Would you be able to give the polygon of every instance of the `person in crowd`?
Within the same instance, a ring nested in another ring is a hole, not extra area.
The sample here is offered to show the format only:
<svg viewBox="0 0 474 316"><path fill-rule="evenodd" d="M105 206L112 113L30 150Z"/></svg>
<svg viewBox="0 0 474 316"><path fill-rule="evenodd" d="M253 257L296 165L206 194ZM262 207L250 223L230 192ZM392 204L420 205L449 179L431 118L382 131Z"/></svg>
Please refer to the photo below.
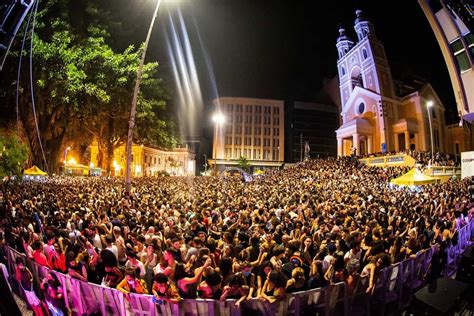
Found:
<svg viewBox="0 0 474 316"><path fill-rule="evenodd" d="M220 273L215 270L212 270L206 275L204 279L199 285L197 289L199 294L199 298L216 299L220 299L222 293L222 289L221 285L222 279Z"/></svg>
<svg viewBox="0 0 474 316"><path fill-rule="evenodd" d="M390 265L390 257L386 254L380 254L371 258L371 262L364 267L361 274L362 277L369 276L369 284L366 293L373 294L377 280L378 272L383 269Z"/></svg>
<svg viewBox="0 0 474 316"><path fill-rule="evenodd" d="M446 248L459 242L458 232L474 217L469 192L470 180L451 180L411 189L389 186L389 180L407 171L404 167L372 167L360 163L355 159L345 158L309 159L283 170L270 170L249 183L234 177L163 177L158 180L152 177L137 178L134 183L134 194L128 197L123 195L123 184L120 179L108 178L50 177L41 182L0 182L0 191L4 199L0 203L0 231L4 232L4 244L22 252L39 265L70 273L73 277L99 284L127 287L118 269L126 265L139 267L151 291L153 275L163 272L176 287L182 298L195 298L198 291L200 296L219 298L237 274L245 280L235 293L238 300L248 285L247 297L267 297L274 301L283 298L288 282L281 282L278 272L291 279L288 288L290 292L302 285L301 268L309 289L345 280L349 287L357 280L359 269L371 279L369 293L377 283L377 272L391 263L401 262L434 245L441 244ZM430 154L416 151L406 151L425 166ZM451 163L452 157L436 154L431 164ZM436 275L444 261L442 251L431 272ZM253 285L256 293L248 296ZM65 256L67 265L62 264Z"/></svg>
<svg viewBox="0 0 474 316"><path fill-rule="evenodd" d="M128 261L125 264L125 269L130 268L135 269L139 278L144 278L146 273L146 270L144 264L140 261L138 259L137 254L133 251L128 251L127 254Z"/></svg>
<svg viewBox="0 0 474 316"><path fill-rule="evenodd" d="M124 277L123 274L120 269L116 266L105 265L105 276L103 277L101 285L109 287L114 288L121 282Z"/></svg>
<svg viewBox="0 0 474 316"><path fill-rule="evenodd" d="M46 255L44 254L43 247L43 243L40 241L38 240L33 243L33 248L34 250L32 256L34 261L40 265L48 268L52 268L51 267L48 262Z"/></svg>
<svg viewBox="0 0 474 316"><path fill-rule="evenodd" d="M25 296L27 302L32 309L35 315L40 316L46 315L43 302L38 298L34 290L33 285L33 276L30 270L25 266L22 258L17 257L15 263L16 261L16 278Z"/></svg>
<svg viewBox="0 0 474 316"><path fill-rule="evenodd" d="M244 288L245 282L244 277L242 273L237 273L228 278L228 284L223 287L222 293L219 300L223 301L227 299L237 299L235 306L240 307L241 302L247 298L249 293L248 288Z"/></svg>
<svg viewBox="0 0 474 316"><path fill-rule="evenodd" d="M182 299L175 285L169 281L169 278L163 273L159 273L153 277L153 282L152 293L154 296L154 302L157 304L162 305L164 300L171 303L177 303Z"/></svg>
<svg viewBox="0 0 474 316"><path fill-rule="evenodd" d="M61 285L57 277L53 272L49 272L46 277L41 284L41 288L44 292L45 299L47 307L51 316L63 316L68 314L67 310L65 306L64 296Z"/></svg>
<svg viewBox="0 0 474 316"><path fill-rule="evenodd" d="M137 294L148 294L148 291L145 284L144 280L140 279L136 277L136 269L132 268L127 268L125 271L125 276L123 280L118 284L116 288L123 293L128 297L128 294L132 293Z"/></svg>
<svg viewBox="0 0 474 316"><path fill-rule="evenodd" d="M286 288L286 293L292 293L297 292L304 291L308 289L308 287L303 268L300 267L294 268L291 273L291 278L287 281Z"/></svg>
<svg viewBox="0 0 474 316"><path fill-rule="evenodd" d="M68 274L72 277L78 279L82 281L87 282L88 278L88 275L86 267L84 263L77 259L73 251L69 251L67 254L67 264Z"/></svg>
<svg viewBox="0 0 474 316"><path fill-rule="evenodd" d="M176 264L174 275L175 282L178 288L180 295L184 298L196 298L197 286L198 282L200 282L201 277L203 273L206 268L210 267L212 262L209 257L205 262L203 266L200 267L195 270L193 275L186 271L186 267L181 263Z"/></svg>
<svg viewBox="0 0 474 316"><path fill-rule="evenodd" d="M53 247L49 254L48 262L51 268L56 271L64 273L66 272L66 257L60 246L58 242L54 242Z"/></svg>
<svg viewBox="0 0 474 316"><path fill-rule="evenodd" d="M274 303L281 300L285 299L286 295L286 291L287 279L283 272L276 270L270 273L263 287L261 294L261 299L262 299L270 303Z"/></svg>

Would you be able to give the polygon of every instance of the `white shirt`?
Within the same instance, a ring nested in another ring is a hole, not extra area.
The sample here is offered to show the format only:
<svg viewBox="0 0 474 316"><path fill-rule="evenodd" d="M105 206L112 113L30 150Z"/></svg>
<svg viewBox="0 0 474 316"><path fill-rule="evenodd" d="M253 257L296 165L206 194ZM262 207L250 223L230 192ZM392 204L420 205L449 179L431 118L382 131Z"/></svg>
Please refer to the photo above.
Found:
<svg viewBox="0 0 474 316"><path fill-rule="evenodd" d="M351 259L355 259L359 261L360 263L361 255L361 251L360 251L357 253L355 253L351 250L350 250L344 255L344 259L350 261Z"/></svg>
<svg viewBox="0 0 474 316"><path fill-rule="evenodd" d="M112 252L115 256L118 262L118 251L117 246L113 245L106 247L106 249Z"/></svg>
<svg viewBox="0 0 474 316"><path fill-rule="evenodd" d="M128 261L125 264L125 268L130 268L134 269L139 268L140 270L140 278L142 278L144 277L146 273L144 265L142 262L137 260L136 264L133 264L130 260L126 260Z"/></svg>

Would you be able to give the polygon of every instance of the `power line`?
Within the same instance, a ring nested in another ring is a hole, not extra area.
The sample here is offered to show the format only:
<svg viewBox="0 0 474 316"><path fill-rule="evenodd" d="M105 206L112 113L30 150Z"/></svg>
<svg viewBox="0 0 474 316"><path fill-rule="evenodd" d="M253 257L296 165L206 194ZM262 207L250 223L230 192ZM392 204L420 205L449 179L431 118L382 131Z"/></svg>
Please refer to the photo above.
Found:
<svg viewBox="0 0 474 316"><path fill-rule="evenodd" d="M22 42L19 59L17 76L16 89L16 105L17 125L18 135L20 138L20 127L19 106L19 85L21 73L22 58L23 56L24 47L26 40L30 23L31 18L33 15L33 10L29 12L29 15L25 29L23 37Z"/></svg>
<svg viewBox="0 0 474 316"><path fill-rule="evenodd" d="M36 111L34 98L33 75L33 52L34 32L37 12L39 4L39 0L36 3L33 15L33 21L31 33L30 50L29 60L30 72L30 87L32 106L38 140L44 161L47 173L49 174L49 168L46 159L41 139L38 123Z"/></svg>

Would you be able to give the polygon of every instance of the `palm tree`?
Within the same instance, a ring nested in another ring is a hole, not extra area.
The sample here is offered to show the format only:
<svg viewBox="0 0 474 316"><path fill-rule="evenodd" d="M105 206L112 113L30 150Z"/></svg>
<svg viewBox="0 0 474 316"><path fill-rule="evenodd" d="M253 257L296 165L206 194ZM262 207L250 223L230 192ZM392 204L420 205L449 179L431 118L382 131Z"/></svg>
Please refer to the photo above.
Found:
<svg viewBox="0 0 474 316"><path fill-rule="evenodd" d="M250 168L250 164L245 156L240 156L238 160L238 164L239 168L240 168L246 172L248 172Z"/></svg>

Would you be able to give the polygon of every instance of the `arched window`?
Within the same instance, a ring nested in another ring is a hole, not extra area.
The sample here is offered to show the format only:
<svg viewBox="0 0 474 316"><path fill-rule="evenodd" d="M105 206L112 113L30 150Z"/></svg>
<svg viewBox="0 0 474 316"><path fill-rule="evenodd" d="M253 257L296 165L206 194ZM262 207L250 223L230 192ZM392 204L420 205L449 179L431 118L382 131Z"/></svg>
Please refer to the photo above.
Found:
<svg viewBox="0 0 474 316"><path fill-rule="evenodd" d="M362 52L363 54L363 58L364 60L368 58L368 54L366 49L363 49Z"/></svg>
<svg viewBox="0 0 474 316"><path fill-rule="evenodd" d="M341 67L341 74L343 77L346 73L345 69L342 65Z"/></svg>

